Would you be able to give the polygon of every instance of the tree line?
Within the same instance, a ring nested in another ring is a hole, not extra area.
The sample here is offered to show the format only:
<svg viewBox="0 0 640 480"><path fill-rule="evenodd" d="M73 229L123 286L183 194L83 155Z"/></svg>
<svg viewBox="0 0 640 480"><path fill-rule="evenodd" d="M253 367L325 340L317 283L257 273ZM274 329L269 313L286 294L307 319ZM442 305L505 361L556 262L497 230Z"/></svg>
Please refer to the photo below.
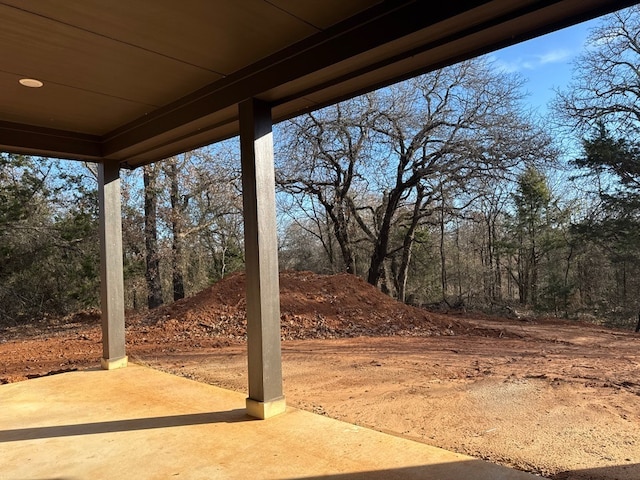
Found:
<svg viewBox="0 0 640 480"><path fill-rule="evenodd" d="M528 310L575 318L591 316L631 324L638 310L639 279L640 147L638 142L640 79L640 8L636 6L604 18L590 36L590 46L577 61L573 82L556 96L549 118L540 118L527 107L524 81L517 75L504 72L485 57L467 61L290 120L276 126L276 171L281 268L312 270L328 274L345 271L359 276L400 301L420 305L473 308L502 313L515 310ZM167 159L123 175L123 239L127 304L131 309L153 308L189 295L243 267L241 191L237 139ZM91 166L0 153L0 322L6 324L98 306L97 210L95 176Z"/></svg>

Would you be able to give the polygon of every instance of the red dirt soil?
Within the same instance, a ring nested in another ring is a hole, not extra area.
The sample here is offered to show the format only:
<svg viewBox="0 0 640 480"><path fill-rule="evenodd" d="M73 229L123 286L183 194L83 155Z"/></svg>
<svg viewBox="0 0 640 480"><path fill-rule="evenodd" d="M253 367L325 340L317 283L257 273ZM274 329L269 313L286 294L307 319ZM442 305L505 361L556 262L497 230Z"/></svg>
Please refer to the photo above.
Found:
<svg viewBox="0 0 640 480"><path fill-rule="evenodd" d="M281 274L281 311L285 392L290 405L494 461L558 479L640 479L640 335L554 319L529 321L491 318L477 315L434 313L400 304L353 275L322 276L307 272L285 272ZM239 272L191 297L147 313L127 315L127 347L131 360L224 387L245 392L246 376L244 275ZM32 325L8 328L0 332L0 384L66 371L97 366L101 353L99 312L90 310L56 321L49 319Z"/></svg>

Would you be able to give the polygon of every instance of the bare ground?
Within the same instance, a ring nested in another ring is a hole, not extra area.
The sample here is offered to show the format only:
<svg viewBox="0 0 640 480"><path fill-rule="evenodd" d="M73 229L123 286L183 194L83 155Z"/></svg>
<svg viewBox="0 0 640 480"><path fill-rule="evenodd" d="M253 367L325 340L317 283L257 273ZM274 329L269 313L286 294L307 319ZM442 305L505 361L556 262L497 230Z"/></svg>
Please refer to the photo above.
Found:
<svg viewBox="0 0 640 480"><path fill-rule="evenodd" d="M555 319L522 321L462 314L442 315L398 304L358 279L344 275L331 277L289 272L281 275L284 388L289 405L407 437L557 479L640 479L640 335ZM127 338L129 355L134 361L234 390L246 391L246 359L243 288L244 275L235 275L193 297L142 316L128 316ZM96 312L87 312L55 322L5 329L0 340L0 383L5 383L63 371L93 367L102 353Z"/></svg>

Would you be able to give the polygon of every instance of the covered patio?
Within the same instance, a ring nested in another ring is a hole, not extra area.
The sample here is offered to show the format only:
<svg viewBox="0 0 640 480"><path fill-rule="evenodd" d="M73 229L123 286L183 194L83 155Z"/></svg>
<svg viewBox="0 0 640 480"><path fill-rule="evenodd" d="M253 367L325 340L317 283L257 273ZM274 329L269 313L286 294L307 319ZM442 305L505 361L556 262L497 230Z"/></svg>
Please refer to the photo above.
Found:
<svg viewBox="0 0 640 480"><path fill-rule="evenodd" d="M96 477L83 467L95 464L106 477L126 477L127 464L120 461L124 453L145 455L151 468L161 468L167 458L188 462L172 473L190 478L300 478L299 471L307 478L412 478L527 478L524 474L498 469L470 459L297 411L263 424L248 421L248 416L264 419L286 412L281 370L272 124L407 78L580 22L637 3L631 0L480 0L451 2L358 0L342 1L253 0L105 2L101 0L0 0L0 59L0 151L93 162L99 164L102 334L102 368L106 370L68 374L0 387L3 408L0 430L0 452L6 466L0 478L63 478ZM132 169L236 135L240 135L247 279L248 361L248 395L244 403L237 395L137 367L118 370L128 365L125 332L120 195L120 169ZM68 468L52 471L44 450L70 460ZM355 450L366 462L359 464L352 457ZM169 469L147 477L166 478ZM472 469L474 474L459 474L462 467Z"/></svg>
<svg viewBox="0 0 640 480"><path fill-rule="evenodd" d="M100 370L67 373L1 386L0 437L1 479L45 479L70 480L107 478L190 479L336 479L531 480L538 477L410 440L378 432L289 407L286 414L261 423L245 413L243 395L135 365L127 368L109 372Z"/></svg>

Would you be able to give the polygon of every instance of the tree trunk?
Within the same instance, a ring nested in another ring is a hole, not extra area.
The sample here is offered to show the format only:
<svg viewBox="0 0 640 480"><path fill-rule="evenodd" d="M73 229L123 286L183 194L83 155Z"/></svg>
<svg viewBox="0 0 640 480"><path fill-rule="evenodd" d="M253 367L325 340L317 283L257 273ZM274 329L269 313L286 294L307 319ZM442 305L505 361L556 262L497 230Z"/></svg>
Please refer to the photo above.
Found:
<svg viewBox="0 0 640 480"><path fill-rule="evenodd" d="M528 290L529 281L527 261L523 250L520 250L519 255L517 260L518 268L518 275L517 284L520 304L524 305L527 304L529 291Z"/></svg>
<svg viewBox="0 0 640 480"><path fill-rule="evenodd" d="M496 222L497 213L491 212L487 217L487 223L488 235L487 237L488 243L487 247L489 256L489 266L490 272L489 274L491 286L490 290L491 294L490 298L491 302L502 302L502 283L501 260L500 251L498 245L498 238Z"/></svg>
<svg viewBox="0 0 640 480"><path fill-rule="evenodd" d="M463 267L460 255L460 230L459 223L460 222L456 221L455 240L455 252L454 263L456 270L457 292L456 305L459 306L463 305L464 301L463 296L463 284L462 280L463 276L462 267Z"/></svg>
<svg viewBox="0 0 640 480"><path fill-rule="evenodd" d="M413 245L415 238L415 229L405 235L404 244L402 248L402 259L400 263L400 268L398 271L398 279L397 283L398 287L398 300L405 304L407 297L407 281L409 277L409 266L411 263L411 253L413 249Z"/></svg>
<svg viewBox="0 0 640 480"><path fill-rule="evenodd" d="M400 266L398 270L396 283L397 285L397 299L405 304L406 298L406 289L410 264L411 260L413 246L415 241L415 232L420 219L421 208L425 190L422 185L417 185L417 195L412 214L411 222L404 237L402 251L402 256Z"/></svg>
<svg viewBox="0 0 640 480"><path fill-rule="evenodd" d="M336 260L334 250L334 240L335 234L332 235L329 225L333 223L327 213L325 211L325 215L322 221L319 219L315 220L318 227L318 236L328 260L330 271L333 274L337 273L336 268Z"/></svg>
<svg viewBox="0 0 640 480"><path fill-rule="evenodd" d="M146 266L145 275L147 287L147 304L149 309L155 308L163 304L162 288L159 267L159 255L157 237L157 185L158 167L154 165L148 165L143 168L144 198L144 232L146 252Z"/></svg>
<svg viewBox="0 0 640 480"><path fill-rule="evenodd" d="M622 263L623 274L622 283L622 303L626 305L627 297L627 272L626 263L624 260Z"/></svg>
<svg viewBox="0 0 640 480"><path fill-rule="evenodd" d="M490 304L495 300L494 264L493 247L491 232L491 219L489 216L485 216L486 236L486 244L483 240L479 254L481 263L483 283L483 288L485 299L485 303Z"/></svg>
<svg viewBox="0 0 640 480"><path fill-rule="evenodd" d="M501 256L499 248L497 246L498 243L496 230L495 219L493 220L491 228L492 248L494 251L494 264L495 268L494 283L495 288L494 293L494 299L501 303L502 300L502 279L501 260Z"/></svg>
<svg viewBox="0 0 640 480"><path fill-rule="evenodd" d="M563 285L563 302L564 316L568 318L569 300L569 277L572 258L573 258L574 250L573 246L569 243L569 251L566 260L566 265L564 274Z"/></svg>
<svg viewBox="0 0 640 480"><path fill-rule="evenodd" d="M445 304L449 305L447 298L447 292L448 284L446 264L445 243L445 199L443 194L441 201L440 218L440 241L439 248L441 268L441 286L442 300Z"/></svg>
<svg viewBox="0 0 640 480"><path fill-rule="evenodd" d="M397 299L405 304L406 298L406 291L410 262L411 262L412 250L415 239L415 228L412 221L412 225L406 235L405 235L400 266L397 275Z"/></svg>
<svg viewBox="0 0 640 480"><path fill-rule="evenodd" d="M167 163L167 171L169 175L170 183L171 224L172 234L172 276L173 296L174 302L185 297L183 266L183 215L186 208L180 198L179 191L178 175L176 161L173 159Z"/></svg>
<svg viewBox="0 0 640 480"><path fill-rule="evenodd" d="M330 219L333 225L334 234L339 245L346 272L355 275L356 273L356 265L355 260L351 246L348 229L348 220L344 213L344 206L339 204L337 205L329 205L328 202L325 206Z"/></svg>
<svg viewBox="0 0 640 480"><path fill-rule="evenodd" d="M530 227L531 235L530 264L531 267L530 272L530 295L529 295L531 303L535 306L538 302L538 280L539 254L536 241L538 234L535 224L532 222Z"/></svg>
<svg viewBox="0 0 640 480"><path fill-rule="evenodd" d="M518 273L516 281L518 289L518 293L519 303L522 305L526 305L529 299L529 284L530 280L529 276L530 268L529 261L530 263L529 250L525 244L523 232L519 232L518 239L519 244L517 254L517 273Z"/></svg>
<svg viewBox="0 0 640 480"><path fill-rule="evenodd" d="M383 219L380 226L377 238L374 245L374 249L371 257L367 280L369 284L377 286L384 273L383 270L385 260L387 256L393 216L397 210L402 192L400 188L396 187L390 192L384 211Z"/></svg>

